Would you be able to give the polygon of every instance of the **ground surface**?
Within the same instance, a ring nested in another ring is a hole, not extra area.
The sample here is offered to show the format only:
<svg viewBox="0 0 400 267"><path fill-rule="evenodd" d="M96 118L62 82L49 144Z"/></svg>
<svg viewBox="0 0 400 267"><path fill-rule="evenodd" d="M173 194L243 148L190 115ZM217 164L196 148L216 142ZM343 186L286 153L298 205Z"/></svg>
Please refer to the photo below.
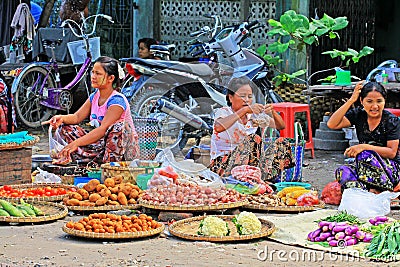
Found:
<svg viewBox="0 0 400 267"><path fill-rule="evenodd" d="M107 240L91 240L72 237L64 233L61 228L69 220L78 220L82 217L76 215L50 223L17 225L0 224L0 267L11 266L307 266L396 266L392 264L379 263L328 253L318 252L310 259L302 259L300 255L309 255L310 251L300 247L284 245L267 239L255 240L251 242L229 243L215 243L186 241L169 235L168 232L156 237L134 240L123 241ZM310 159L310 152L306 151L303 180L312 184L320 192L325 185L334 179L334 170L343 162L344 158L341 152L330 152L317 150L314 159ZM46 154L47 143L48 137L40 132L34 133L41 136L41 142L34 149L34 153ZM398 211L394 211L391 215L398 218ZM259 215L269 215L260 213Z"/></svg>

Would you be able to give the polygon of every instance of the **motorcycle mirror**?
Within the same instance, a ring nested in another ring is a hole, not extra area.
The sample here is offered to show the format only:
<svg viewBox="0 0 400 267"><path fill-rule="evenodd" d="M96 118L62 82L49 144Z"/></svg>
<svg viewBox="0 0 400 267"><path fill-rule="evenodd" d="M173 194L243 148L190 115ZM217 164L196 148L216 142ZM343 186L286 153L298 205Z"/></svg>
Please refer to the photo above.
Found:
<svg viewBox="0 0 400 267"><path fill-rule="evenodd" d="M250 48L252 45L252 39L248 37L249 38L245 38L241 43L240 46L243 48Z"/></svg>

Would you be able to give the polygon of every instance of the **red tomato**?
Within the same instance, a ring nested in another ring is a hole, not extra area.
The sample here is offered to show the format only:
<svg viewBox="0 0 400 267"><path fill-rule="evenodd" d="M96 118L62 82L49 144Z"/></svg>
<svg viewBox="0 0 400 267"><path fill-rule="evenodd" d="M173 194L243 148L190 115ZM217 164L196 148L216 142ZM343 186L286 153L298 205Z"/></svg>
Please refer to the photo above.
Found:
<svg viewBox="0 0 400 267"><path fill-rule="evenodd" d="M8 185L4 185L3 187L5 191L11 191L12 187Z"/></svg>

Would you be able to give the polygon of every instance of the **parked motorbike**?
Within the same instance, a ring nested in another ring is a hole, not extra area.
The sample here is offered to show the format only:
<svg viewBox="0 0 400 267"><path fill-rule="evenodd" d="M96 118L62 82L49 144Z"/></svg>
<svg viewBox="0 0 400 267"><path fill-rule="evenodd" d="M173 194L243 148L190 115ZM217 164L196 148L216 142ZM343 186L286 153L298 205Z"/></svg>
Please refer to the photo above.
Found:
<svg viewBox="0 0 400 267"><path fill-rule="evenodd" d="M259 21L245 21L238 25L225 27L221 30L215 32L211 39L201 45L202 50L211 60L206 63L184 63L176 61L168 61L132 58L120 60L127 62L126 67L129 73L136 78L135 88L131 90L130 102L132 112L136 115L146 117L150 116L159 119L161 136L165 137L169 136L173 137L172 145L178 145L181 150L186 144L188 139L192 137L196 138L196 146L200 143L201 138L211 133L213 121L213 109L226 105L225 96L227 83L234 77L247 76L259 87L260 91L255 94L257 102L279 102L283 100L273 91L273 87L268 78L268 71L266 62L254 52L247 48L242 47L245 41L249 41L249 35L251 31L258 27ZM195 34L202 34L209 29L204 28ZM171 146L171 142L162 141L165 145ZM123 88L122 92L128 92L127 88ZM141 84L139 79L143 79Z"/></svg>

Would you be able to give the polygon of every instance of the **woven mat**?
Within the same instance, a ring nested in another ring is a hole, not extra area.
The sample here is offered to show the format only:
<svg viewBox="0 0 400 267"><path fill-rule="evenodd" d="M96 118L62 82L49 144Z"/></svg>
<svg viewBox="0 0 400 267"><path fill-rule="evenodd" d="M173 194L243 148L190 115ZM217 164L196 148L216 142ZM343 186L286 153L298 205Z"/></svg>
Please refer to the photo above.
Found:
<svg viewBox="0 0 400 267"><path fill-rule="evenodd" d="M295 245L311 249L337 253L340 254L348 254L352 256L363 258L360 253L369 243L360 243L356 245L343 248L333 247L324 247L318 244L314 244L313 242L307 241L307 237L308 233L317 229L318 225L315 221L337 213L337 210L330 210L324 209L295 215L275 216L261 216L260 218L271 221L275 225L276 229L274 233L269 238L284 244L291 245Z"/></svg>

